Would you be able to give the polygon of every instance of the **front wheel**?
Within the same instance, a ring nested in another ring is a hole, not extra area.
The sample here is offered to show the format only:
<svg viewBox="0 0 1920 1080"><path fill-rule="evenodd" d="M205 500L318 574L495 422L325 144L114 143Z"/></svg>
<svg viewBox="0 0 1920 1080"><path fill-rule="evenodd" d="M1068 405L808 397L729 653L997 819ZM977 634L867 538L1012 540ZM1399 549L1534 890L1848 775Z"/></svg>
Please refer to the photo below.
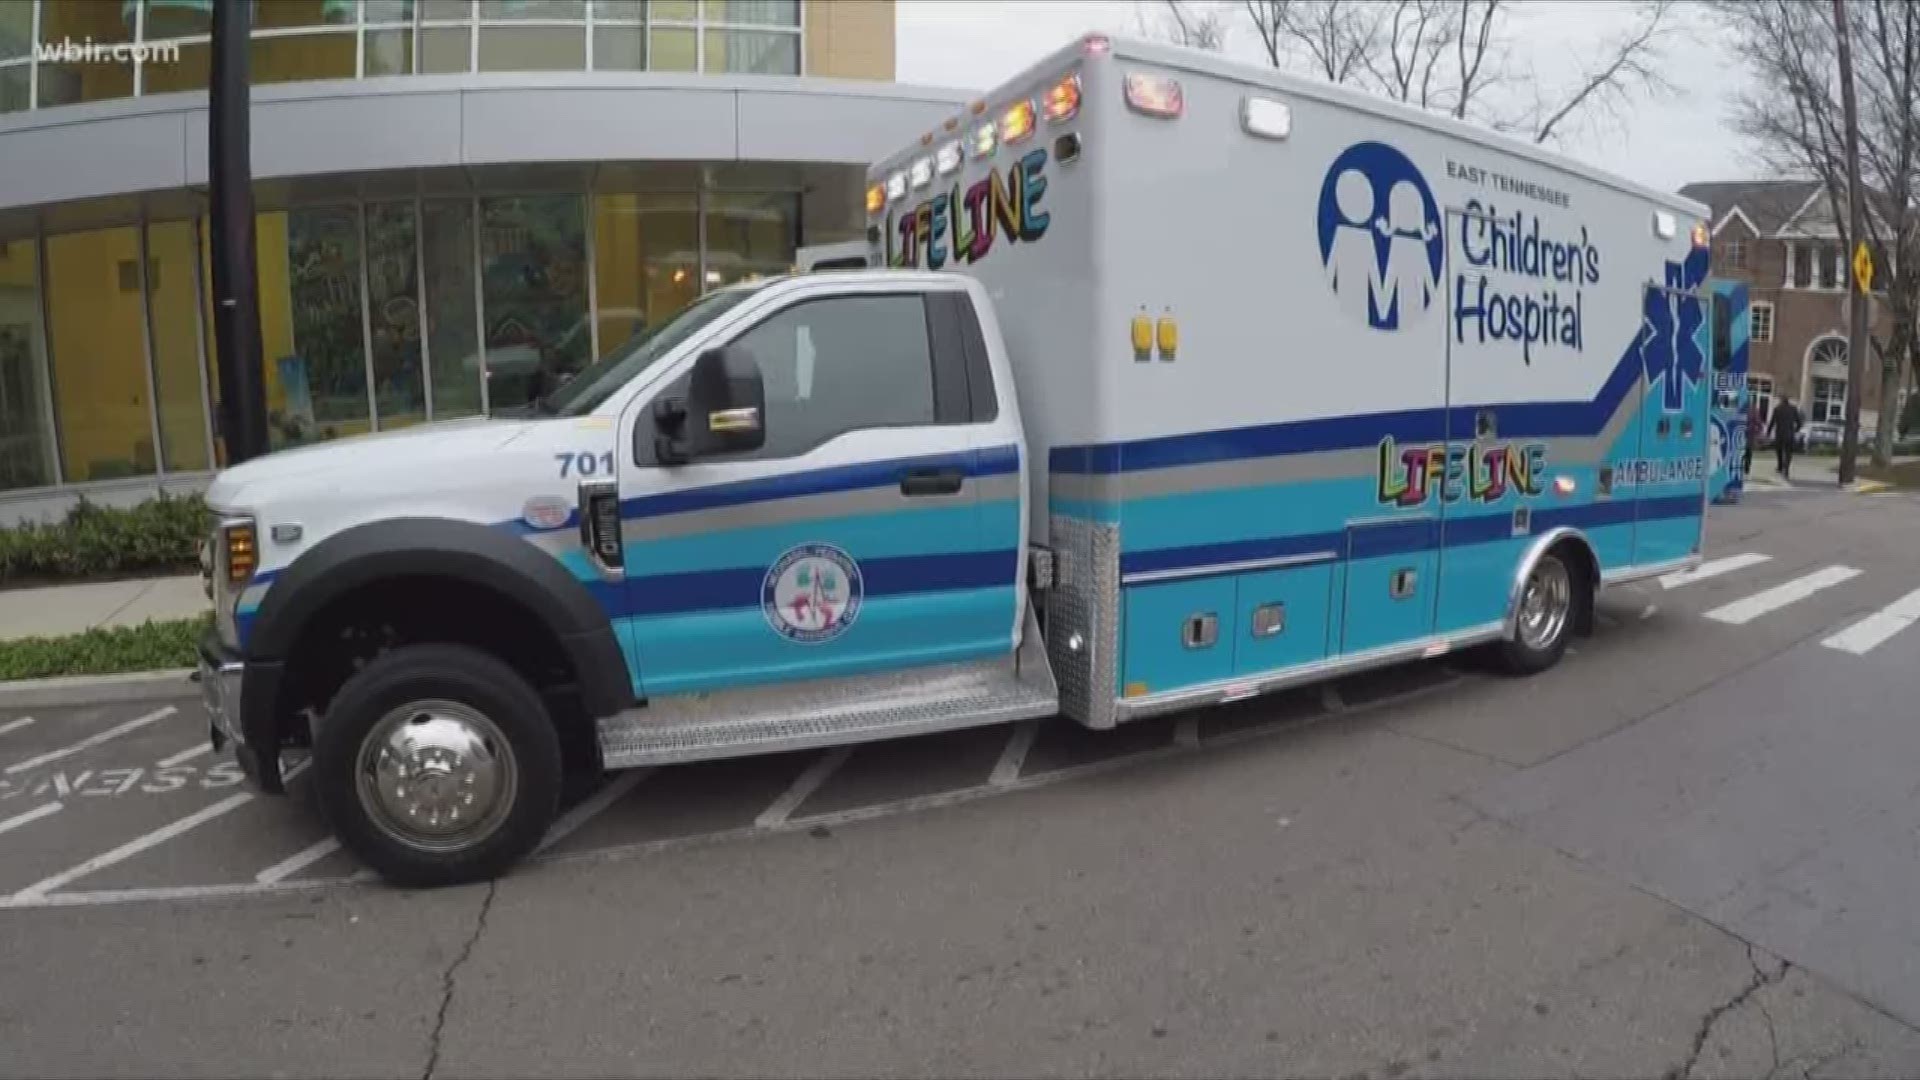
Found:
<svg viewBox="0 0 1920 1080"><path fill-rule="evenodd" d="M1533 674L1553 666L1565 652L1577 602L1583 596L1567 563L1558 551L1549 551L1542 555L1530 572L1524 585L1516 608L1512 635L1499 646L1499 658L1503 667L1511 673L1519 675Z"/></svg>
<svg viewBox="0 0 1920 1080"><path fill-rule="evenodd" d="M498 659L464 645L410 645L374 659L349 678L328 709L314 748L314 782L321 805L343 844L394 885L432 887L492 878L506 871L539 844L555 813L563 769L558 740L542 698L519 674Z"/></svg>

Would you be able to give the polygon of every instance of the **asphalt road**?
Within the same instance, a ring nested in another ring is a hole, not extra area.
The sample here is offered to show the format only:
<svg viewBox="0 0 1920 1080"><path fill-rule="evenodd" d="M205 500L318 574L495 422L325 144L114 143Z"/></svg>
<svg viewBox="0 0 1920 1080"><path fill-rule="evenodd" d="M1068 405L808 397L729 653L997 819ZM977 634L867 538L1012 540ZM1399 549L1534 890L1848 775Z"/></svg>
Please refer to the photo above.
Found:
<svg viewBox="0 0 1920 1080"><path fill-rule="evenodd" d="M1899 600L1920 587L1920 501L1793 491L1758 495L1713 517L1711 575L1612 593L1599 631L1553 672L1513 681L1446 660L1099 736L1056 723L631 775L582 792L540 859L495 885L410 894L371 882L329 842L304 798L252 798L203 742L204 717L190 701L0 715L0 1075L1368 1075L1911 1075L1920 1069L1920 842L1920 632Z"/></svg>

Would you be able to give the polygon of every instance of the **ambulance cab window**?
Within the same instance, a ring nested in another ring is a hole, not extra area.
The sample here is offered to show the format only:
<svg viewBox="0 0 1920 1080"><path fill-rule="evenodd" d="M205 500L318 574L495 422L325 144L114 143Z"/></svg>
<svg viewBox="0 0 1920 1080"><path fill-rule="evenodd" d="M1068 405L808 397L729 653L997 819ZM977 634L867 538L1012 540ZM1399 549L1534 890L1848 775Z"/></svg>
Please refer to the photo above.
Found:
<svg viewBox="0 0 1920 1080"><path fill-rule="evenodd" d="M1715 371L1729 371L1732 365L1731 341L1732 327L1732 310L1724 297L1715 296L1711 298L1713 320L1712 331L1712 366Z"/></svg>
<svg viewBox="0 0 1920 1080"><path fill-rule="evenodd" d="M935 416L932 369L924 304L920 296L842 296L799 304L767 319L735 341L758 363L765 384L767 444L755 457L787 457L804 453L841 434L858 429L932 424Z"/></svg>

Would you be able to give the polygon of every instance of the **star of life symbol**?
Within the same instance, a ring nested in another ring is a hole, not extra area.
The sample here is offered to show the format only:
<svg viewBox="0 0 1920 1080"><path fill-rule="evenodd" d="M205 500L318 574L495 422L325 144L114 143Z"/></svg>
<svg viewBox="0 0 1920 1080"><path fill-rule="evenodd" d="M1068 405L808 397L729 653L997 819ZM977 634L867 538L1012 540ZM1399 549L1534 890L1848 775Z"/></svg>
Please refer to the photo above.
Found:
<svg viewBox="0 0 1920 1080"><path fill-rule="evenodd" d="M863 583L857 563L843 551L833 545L816 543L797 546L783 553L769 568L762 585L762 610L771 628L790 640L810 644L828 641L845 632L856 619L863 600Z"/></svg>

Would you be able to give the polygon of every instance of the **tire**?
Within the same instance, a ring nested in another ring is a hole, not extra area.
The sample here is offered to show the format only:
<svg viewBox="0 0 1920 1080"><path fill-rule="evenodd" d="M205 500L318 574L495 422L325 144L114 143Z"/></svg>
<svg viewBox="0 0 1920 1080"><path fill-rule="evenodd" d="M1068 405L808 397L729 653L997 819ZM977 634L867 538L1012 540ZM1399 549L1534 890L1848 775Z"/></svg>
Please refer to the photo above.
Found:
<svg viewBox="0 0 1920 1080"><path fill-rule="evenodd" d="M1564 654L1582 605L1588 602L1587 586L1560 550L1550 550L1542 555L1530 571L1517 602L1512 635L1498 645L1496 657L1502 669L1512 675L1523 676L1534 674L1555 666Z"/></svg>
<svg viewBox="0 0 1920 1080"><path fill-rule="evenodd" d="M502 661L470 647L424 643L400 648L370 661L345 683L327 711L314 745L313 785L323 811L343 844L390 883L401 887L434 887L491 879L510 869L540 842L555 815L562 778L562 758L557 736L544 703L531 685Z"/></svg>

